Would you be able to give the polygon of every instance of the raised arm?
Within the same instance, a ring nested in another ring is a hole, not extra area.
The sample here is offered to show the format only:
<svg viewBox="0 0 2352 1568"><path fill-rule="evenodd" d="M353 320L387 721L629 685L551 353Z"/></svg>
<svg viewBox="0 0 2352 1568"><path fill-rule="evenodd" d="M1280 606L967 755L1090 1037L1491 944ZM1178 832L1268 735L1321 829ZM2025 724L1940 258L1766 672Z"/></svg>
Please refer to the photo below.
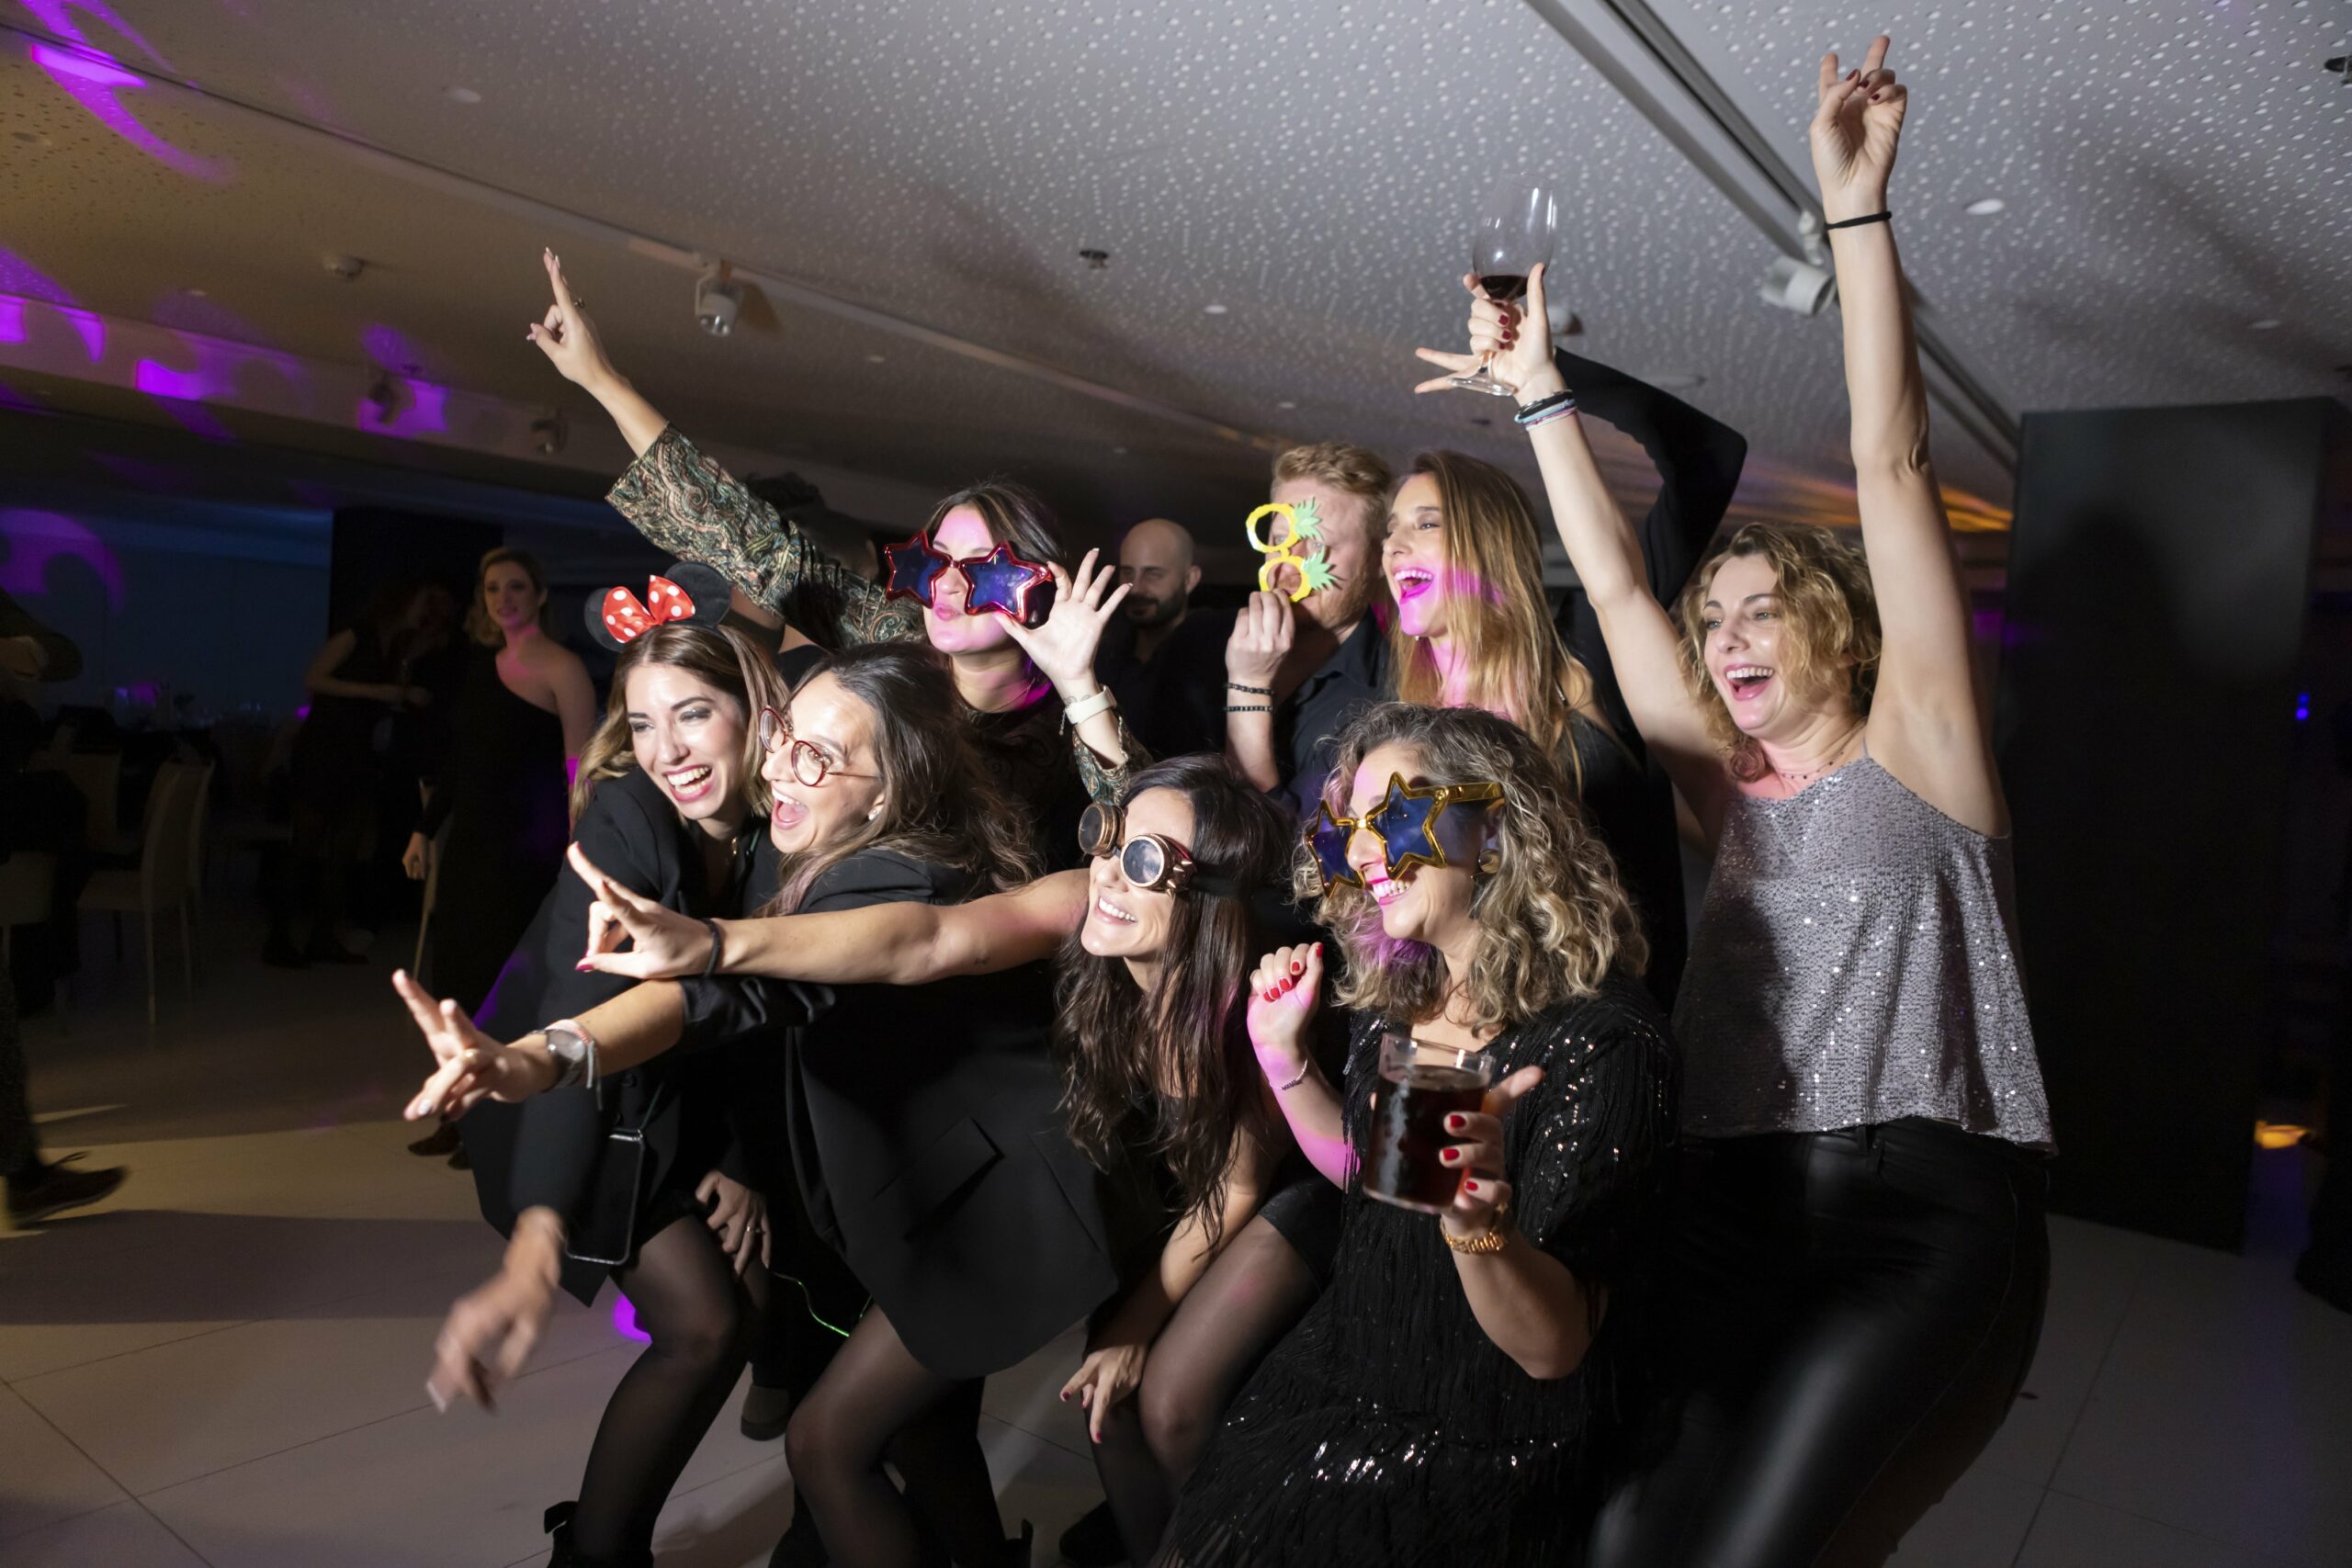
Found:
<svg viewBox="0 0 2352 1568"><path fill-rule="evenodd" d="M1890 39L1875 39L1861 67L1840 74L1836 54L1824 56L1818 73L1819 103L1809 137L1838 274L1859 513L1883 634L1883 652L1868 732L1872 755L1907 786L1955 819L1989 834L2007 831L2007 810L1977 702L1967 601L1929 452L1927 395L1891 220L1835 226L1887 211L1888 184L1906 109L1906 91L1884 65Z"/></svg>
<svg viewBox="0 0 2352 1568"><path fill-rule="evenodd" d="M1249 980L1248 1029L1262 1075L1300 1149L1321 1174L1344 1189L1354 1172L1354 1153L1346 1137L1339 1091L1320 1071L1311 1046L1311 1029L1319 1002L1324 971L1321 942L1280 949L1263 957Z"/></svg>
<svg viewBox="0 0 2352 1568"><path fill-rule="evenodd" d="M1644 554L1636 536L1608 489L1576 413L1539 423L1529 431L1558 534L1589 599L1628 709L1645 743L1712 832L1726 777L1720 752L1710 739L1702 713L1684 682L1674 621L1651 591ZM1519 316L1486 298L1472 277L1464 278L1473 298L1469 355L1418 350L1420 358L1442 367L1466 368L1490 349L1494 375L1517 387L1522 407L1568 390L1542 330L1517 331ZM1532 323L1545 321L1544 268L1539 265L1530 277L1523 319ZM1443 390L1451 384L1444 375L1420 384L1419 391Z"/></svg>
<svg viewBox="0 0 2352 1568"><path fill-rule="evenodd" d="M636 457L606 499L651 542L674 555L713 566L759 604L803 629L830 627L842 646L920 638L922 628L919 607L910 601L889 601L879 588L846 570L676 432L612 365L590 320L581 310L552 252L543 253L553 300L544 319L529 326L528 334L560 373L596 399L615 421Z"/></svg>
<svg viewBox="0 0 2352 1568"><path fill-rule="evenodd" d="M1725 514L1743 470L1747 444L1740 433L1671 394L1607 365L1555 347L1552 359L1575 394L1580 417L1599 418L1642 446L1659 476L1660 488L1651 508L1635 530L1650 592L1670 611ZM1580 585L1569 589L1556 624L1571 651L1588 666L1597 683L1599 701L1615 724L1630 720L1591 602Z"/></svg>

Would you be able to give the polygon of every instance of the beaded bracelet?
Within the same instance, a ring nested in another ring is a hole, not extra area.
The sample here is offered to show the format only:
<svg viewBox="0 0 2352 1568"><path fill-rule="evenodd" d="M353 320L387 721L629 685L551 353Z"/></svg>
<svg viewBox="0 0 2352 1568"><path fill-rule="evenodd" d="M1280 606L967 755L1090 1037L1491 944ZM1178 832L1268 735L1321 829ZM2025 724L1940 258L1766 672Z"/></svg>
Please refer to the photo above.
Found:
<svg viewBox="0 0 2352 1568"><path fill-rule="evenodd" d="M1253 694L1269 696L1272 695L1272 689L1229 681L1225 683L1227 689L1242 692Z"/></svg>
<svg viewBox="0 0 2352 1568"><path fill-rule="evenodd" d="M1229 704L1224 709L1227 713L1272 712L1272 704L1234 705Z"/></svg>

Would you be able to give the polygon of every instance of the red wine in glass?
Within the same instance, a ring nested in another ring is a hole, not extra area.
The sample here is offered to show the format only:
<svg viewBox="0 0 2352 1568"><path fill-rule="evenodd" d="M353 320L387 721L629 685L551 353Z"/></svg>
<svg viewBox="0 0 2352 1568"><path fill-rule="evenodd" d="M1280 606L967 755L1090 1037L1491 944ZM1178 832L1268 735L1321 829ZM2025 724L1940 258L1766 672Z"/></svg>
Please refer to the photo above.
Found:
<svg viewBox="0 0 2352 1568"><path fill-rule="evenodd" d="M1552 261L1557 232L1557 201L1548 187L1528 182L1501 186L1482 209L1472 235L1472 269L1488 298L1500 302L1515 302L1524 296L1527 277L1535 266ZM1513 396L1517 389L1496 379L1485 362L1473 373L1450 378L1453 386L1498 396Z"/></svg>
<svg viewBox="0 0 2352 1568"><path fill-rule="evenodd" d="M1464 1171L1441 1160L1441 1150L1464 1140L1444 1129L1447 1115L1481 1110L1495 1065L1481 1053L1433 1045L1413 1040L1408 1032L1392 1028L1384 1034L1379 1063L1380 1076L1371 1097L1371 1122L1362 1186L1367 1197L1425 1213L1440 1213L1453 1202Z"/></svg>

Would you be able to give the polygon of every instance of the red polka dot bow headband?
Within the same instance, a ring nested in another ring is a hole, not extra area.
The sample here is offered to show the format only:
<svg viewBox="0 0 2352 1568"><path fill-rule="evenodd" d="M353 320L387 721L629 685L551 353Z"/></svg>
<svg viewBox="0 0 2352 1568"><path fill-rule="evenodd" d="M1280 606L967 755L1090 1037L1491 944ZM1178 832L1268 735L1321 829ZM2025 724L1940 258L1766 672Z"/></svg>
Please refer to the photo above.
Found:
<svg viewBox="0 0 2352 1568"><path fill-rule="evenodd" d="M591 634L603 645L617 651L661 626L678 622L715 630L729 608L729 590L725 577L712 569L695 562L679 561L650 579L642 600L628 586L616 586L587 604L585 618Z"/></svg>

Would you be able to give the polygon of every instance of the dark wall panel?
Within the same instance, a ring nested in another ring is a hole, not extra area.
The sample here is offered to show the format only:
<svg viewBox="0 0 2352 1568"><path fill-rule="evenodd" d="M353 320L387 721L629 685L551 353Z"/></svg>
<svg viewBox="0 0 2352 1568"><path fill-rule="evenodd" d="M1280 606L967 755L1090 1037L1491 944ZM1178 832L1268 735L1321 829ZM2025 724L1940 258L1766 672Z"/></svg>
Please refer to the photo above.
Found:
<svg viewBox="0 0 2352 1568"><path fill-rule="evenodd" d="M2289 402L2031 415L2024 423L1995 736L2016 822L2019 919L2027 980L2062 1155L2053 1171L2053 1206L2077 1215L2223 1247L2240 1244L2281 893L2284 819L2298 659L2303 645L2323 469L2340 411L2322 399Z"/></svg>

